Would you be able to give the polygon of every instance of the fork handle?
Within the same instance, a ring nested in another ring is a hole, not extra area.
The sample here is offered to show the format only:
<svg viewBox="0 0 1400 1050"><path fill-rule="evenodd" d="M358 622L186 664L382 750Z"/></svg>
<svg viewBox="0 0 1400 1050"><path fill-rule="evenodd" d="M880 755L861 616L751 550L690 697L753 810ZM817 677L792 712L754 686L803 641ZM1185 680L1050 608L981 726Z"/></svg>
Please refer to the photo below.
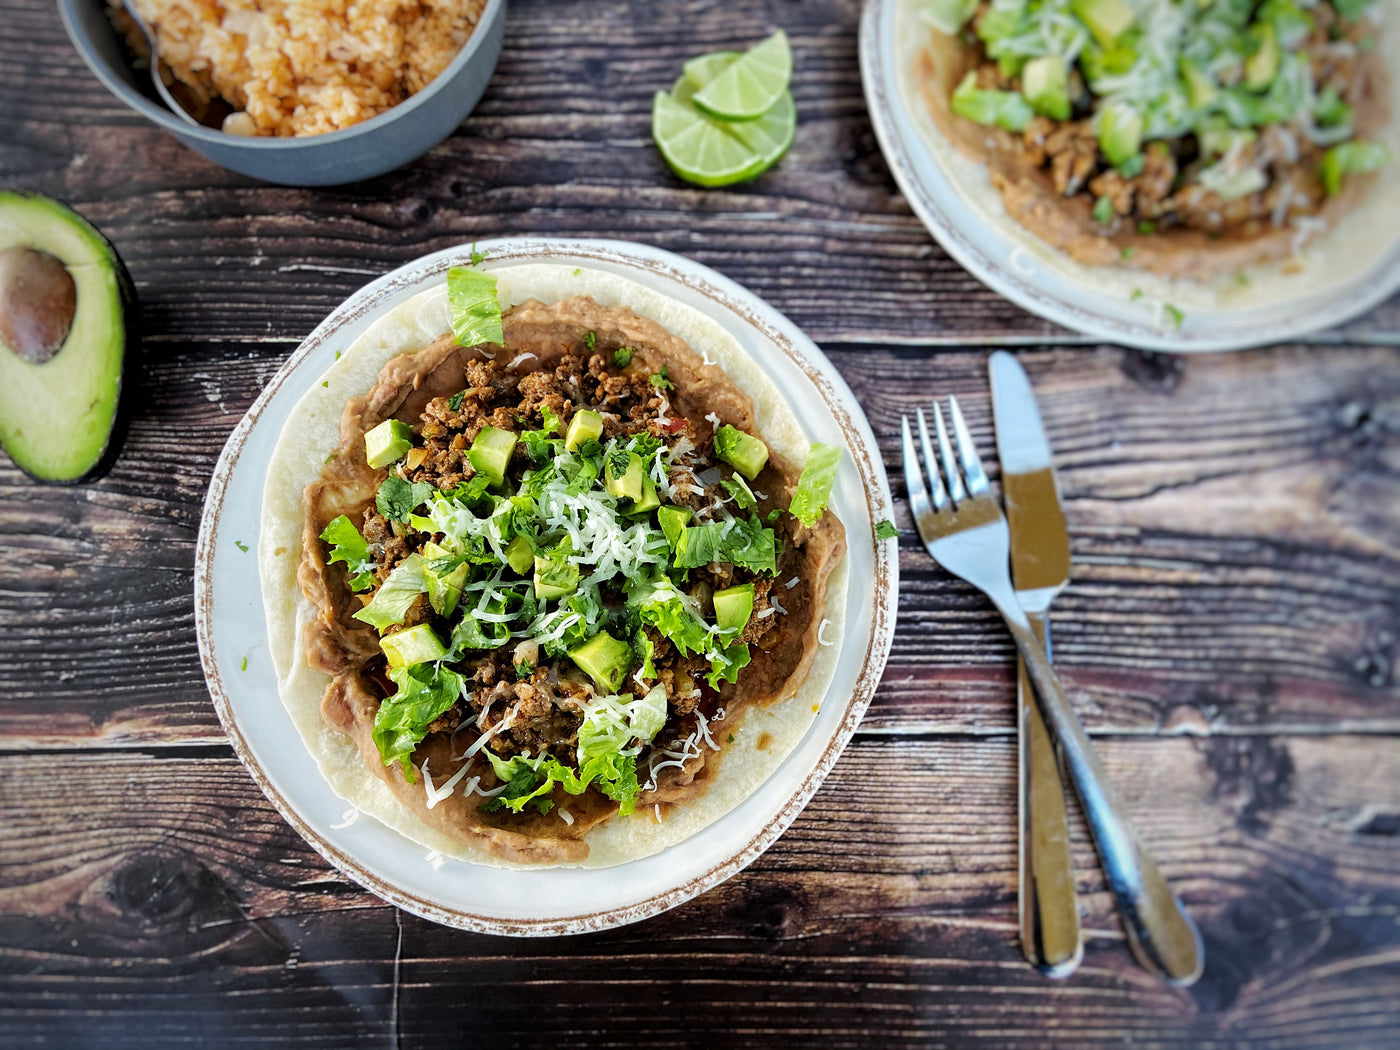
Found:
<svg viewBox="0 0 1400 1050"><path fill-rule="evenodd" d="M1069 704L1042 645L1019 606L1001 608L1031 678L1042 713L1060 745L1065 764L1073 781L1123 922L1131 950L1144 967L1176 985L1190 985L1198 979L1203 969L1203 948L1199 932L1141 844L1120 798L1113 788L1087 736Z"/></svg>

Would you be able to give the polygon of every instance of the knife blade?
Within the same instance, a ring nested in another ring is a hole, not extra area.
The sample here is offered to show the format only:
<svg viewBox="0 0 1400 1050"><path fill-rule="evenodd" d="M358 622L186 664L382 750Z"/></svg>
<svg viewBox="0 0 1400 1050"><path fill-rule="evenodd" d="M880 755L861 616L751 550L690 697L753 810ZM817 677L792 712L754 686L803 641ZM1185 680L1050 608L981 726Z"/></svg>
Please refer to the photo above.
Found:
<svg viewBox="0 0 1400 1050"><path fill-rule="evenodd" d="M1064 789L1058 756L1035 700L1025 666L1018 656L1018 915L1023 949L1028 959L1051 977L1065 977L1074 971L1083 956L1069 842ZM1049 605L1070 578L1070 545L1053 466L1052 455L1029 379L1015 357L1003 350L992 353L989 366L997 449L1001 464L1003 497L1010 529L1012 574L1017 596L1050 654Z"/></svg>

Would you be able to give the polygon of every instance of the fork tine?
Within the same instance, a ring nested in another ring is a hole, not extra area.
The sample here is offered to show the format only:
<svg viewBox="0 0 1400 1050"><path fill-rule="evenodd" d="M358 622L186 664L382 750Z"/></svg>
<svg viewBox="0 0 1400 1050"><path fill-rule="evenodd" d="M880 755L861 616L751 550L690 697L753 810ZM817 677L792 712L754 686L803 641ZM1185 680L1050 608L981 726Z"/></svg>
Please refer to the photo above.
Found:
<svg viewBox="0 0 1400 1050"><path fill-rule="evenodd" d="M925 468L932 488L932 503L935 510L941 511L948 505L949 499L935 458L933 454L923 411L921 408L916 410L920 440Z"/></svg>
<svg viewBox="0 0 1400 1050"><path fill-rule="evenodd" d="M956 503L961 503L967 496L962 477L954 458L945 427L941 410L935 401L933 408L938 445L952 500Z"/></svg>
<svg viewBox="0 0 1400 1050"><path fill-rule="evenodd" d="M929 497L919 466L918 454L915 449L907 417L901 416L902 457L904 474L910 508L917 521L922 510L927 508Z"/></svg>
<svg viewBox="0 0 1400 1050"><path fill-rule="evenodd" d="M955 396L950 395L949 400L953 431L966 482L968 492L974 496L989 489L988 480Z"/></svg>

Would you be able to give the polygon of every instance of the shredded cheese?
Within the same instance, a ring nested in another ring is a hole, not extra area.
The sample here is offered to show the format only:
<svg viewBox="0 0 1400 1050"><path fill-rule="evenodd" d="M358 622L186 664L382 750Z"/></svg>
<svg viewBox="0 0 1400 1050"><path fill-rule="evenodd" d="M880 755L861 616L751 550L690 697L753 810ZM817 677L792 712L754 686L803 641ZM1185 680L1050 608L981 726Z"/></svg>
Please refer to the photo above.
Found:
<svg viewBox="0 0 1400 1050"><path fill-rule="evenodd" d="M432 809L440 802L452 795L457 785L465 776L469 767L469 762L463 764L459 770L440 787L434 787L433 782L428 770L429 759L425 758L420 770L423 778L428 808Z"/></svg>
<svg viewBox="0 0 1400 1050"><path fill-rule="evenodd" d="M354 824L361 812L356 808L352 807L342 814L341 822L330 826L332 830L341 830L349 827Z"/></svg>
<svg viewBox="0 0 1400 1050"><path fill-rule="evenodd" d="M823 646L829 646L833 643L825 639L824 634L826 630L831 624L829 619L824 618L819 626L817 637L819 643Z"/></svg>

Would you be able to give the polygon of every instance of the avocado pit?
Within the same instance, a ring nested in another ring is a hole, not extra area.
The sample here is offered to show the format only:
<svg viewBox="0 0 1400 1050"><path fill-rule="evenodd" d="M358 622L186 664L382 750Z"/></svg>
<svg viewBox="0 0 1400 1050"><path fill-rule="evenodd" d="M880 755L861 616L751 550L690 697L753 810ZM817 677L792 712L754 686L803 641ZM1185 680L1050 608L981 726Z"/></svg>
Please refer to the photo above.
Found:
<svg viewBox="0 0 1400 1050"><path fill-rule="evenodd" d="M76 313L77 295L74 279L62 262L49 253L26 247L13 247L0 251L0 340L21 358L39 366L50 360L63 345L72 327Z"/></svg>

